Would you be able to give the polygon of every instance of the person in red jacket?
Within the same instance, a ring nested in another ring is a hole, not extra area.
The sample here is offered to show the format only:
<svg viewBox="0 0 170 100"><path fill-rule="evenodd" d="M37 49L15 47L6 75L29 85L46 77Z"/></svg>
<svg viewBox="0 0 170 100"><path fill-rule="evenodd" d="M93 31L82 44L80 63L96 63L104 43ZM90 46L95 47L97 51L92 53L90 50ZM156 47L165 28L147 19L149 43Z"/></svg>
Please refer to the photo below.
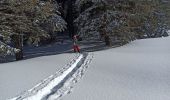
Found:
<svg viewBox="0 0 170 100"><path fill-rule="evenodd" d="M80 54L80 47L78 45L78 40L77 35L74 35L73 38L73 46L74 52L79 52Z"/></svg>

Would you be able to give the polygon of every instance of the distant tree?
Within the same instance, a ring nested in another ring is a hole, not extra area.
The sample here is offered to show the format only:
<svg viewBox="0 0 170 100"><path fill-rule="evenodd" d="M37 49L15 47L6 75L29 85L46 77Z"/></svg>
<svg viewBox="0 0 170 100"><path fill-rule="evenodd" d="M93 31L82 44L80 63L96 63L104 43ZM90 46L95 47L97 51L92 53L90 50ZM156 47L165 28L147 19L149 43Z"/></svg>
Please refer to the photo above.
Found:
<svg viewBox="0 0 170 100"><path fill-rule="evenodd" d="M52 25L52 30L55 31L59 31L64 30L65 27L66 29L66 23L59 14L56 7L56 1L55 3L50 0L51 1L32 0L1 0L0 3L0 34L2 38L3 36L3 40L1 40L1 46L3 46L2 43L10 49L5 50L8 51L8 50L14 53L16 53L16 60L19 60L23 58L23 54L22 50L23 46L23 42L24 38L22 37L26 37L29 42L35 45L38 45L38 43L42 37L49 37L48 31L44 29L43 24L48 23L50 23L46 25ZM9 46L8 45L5 41L5 37L6 37L10 38L8 39L9 41L14 43L14 48L19 49L19 51L18 52ZM0 49L1 51L3 50L4 51L1 47Z"/></svg>
<svg viewBox="0 0 170 100"><path fill-rule="evenodd" d="M153 30L150 31L150 33L155 33L155 30L158 29L158 25L159 21L163 22L157 18L159 17L154 15L158 12L158 8L159 0L76 0L75 5L77 8L77 12L79 13L77 19L75 20L75 24L77 27L77 33L87 38L100 38L105 40L106 45L111 45L112 42L117 40L124 44L137 38L143 38L146 33L147 29L144 27L148 24L153 27L148 28ZM159 35L156 36L160 36L160 33Z"/></svg>
<svg viewBox="0 0 170 100"><path fill-rule="evenodd" d="M157 37L168 36L167 32L166 31L167 27L166 22L166 12L163 11L167 9L163 9L162 6L163 6L162 3L163 3L162 0L153 0L155 1L148 4L152 10L151 9L151 13L148 13L146 16L146 18L143 29L144 34L149 38L153 38ZM147 8L146 10L148 10Z"/></svg>

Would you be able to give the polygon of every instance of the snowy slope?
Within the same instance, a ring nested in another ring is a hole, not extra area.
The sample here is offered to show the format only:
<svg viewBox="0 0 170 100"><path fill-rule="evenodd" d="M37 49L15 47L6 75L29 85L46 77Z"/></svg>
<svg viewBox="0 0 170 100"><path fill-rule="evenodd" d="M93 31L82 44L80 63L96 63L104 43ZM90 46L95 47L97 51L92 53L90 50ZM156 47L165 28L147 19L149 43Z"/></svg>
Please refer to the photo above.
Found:
<svg viewBox="0 0 170 100"><path fill-rule="evenodd" d="M73 59L77 56L74 54L60 54L62 55L47 56L35 58L32 59L15 62L8 63L4 64L0 64L0 100L5 100L5 99L13 97L20 94L20 93L32 88L34 86L40 82L42 80L48 77L64 67Z"/></svg>
<svg viewBox="0 0 170 100"><path fill-rule="evenodd" d="M77 84L73 91L70 95L66 95L62 100L170 100L170 44L169 46L170 40L170 36L165 38L148 39L142 40L137 40L129 44L122 47L112 49L103 51L95 52L93 61L81 82Z"/></svg>

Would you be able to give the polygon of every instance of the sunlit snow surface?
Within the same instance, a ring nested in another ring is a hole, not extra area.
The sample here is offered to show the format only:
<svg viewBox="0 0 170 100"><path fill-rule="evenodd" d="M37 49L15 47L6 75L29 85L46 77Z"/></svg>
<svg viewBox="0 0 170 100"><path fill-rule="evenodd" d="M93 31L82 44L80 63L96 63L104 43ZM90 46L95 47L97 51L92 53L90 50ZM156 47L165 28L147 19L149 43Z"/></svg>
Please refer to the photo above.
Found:
<svg viewBox="0 0 170 100"><path fill-rule="evenodd" d="M107 50L95 52L94 53L92 62L87 69L87 71L83 77L79 82L75 84L74 88L71 92L71 94L59 99L66 100L170 100L170 60L170 45L169 47L170 40L170 36L165 38L145 39L141 40L137 40L128 44L124 46ZM63 68L71 60L76 58L77 56L73 54L63 54L51 56L41 57L21 61L4 64L0 64L0 100L4 100L8 98L14 97L18 95L22 92L29 90L42 80L48 77ZM42 92L48 92L48 90Z"/></svg>
<svg viewBox="0 0 170 100"><path fill-rule="evenodd" d="M64 67L73 59L76 57L76 54L60 54L62 55L47 56L35 58L32 59L15 62L8 63L4 64L0 64L0 100L4 100L8 98L14 97L22 92L26 91L29 89L30 89L40 82L44 79L48 77Z"/></svg>
<svg viewBox="0 0 170 100"><path fill-rule="evenodd" d="M170 37L164 37L166 38L145 39L141 40L137 40L133 42L124 46L107 50L96 52L94 54L94 58L88 70L83 79L79 82L70 95L66 95L62 100L170 100Z"/></svg>

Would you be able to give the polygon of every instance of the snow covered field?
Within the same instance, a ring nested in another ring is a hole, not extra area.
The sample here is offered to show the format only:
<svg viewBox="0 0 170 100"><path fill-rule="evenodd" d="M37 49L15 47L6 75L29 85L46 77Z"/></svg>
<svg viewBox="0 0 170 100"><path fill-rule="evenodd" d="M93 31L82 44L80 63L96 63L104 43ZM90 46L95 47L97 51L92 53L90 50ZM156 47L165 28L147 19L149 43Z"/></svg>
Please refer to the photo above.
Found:
<svg viewBox="0 0 170 100"><path fill-rule="evenodd" d="M86 54L81 55L73 54L64 54L51 56L47 56L41 57L15 62L8 63L4 64L0 64L0 100L3 100L17 96L18 97L11 99L14 100L32 100L55 100L56 98L64 100L170 100L170 60L170 45L169 47L170 40L170 36L165 38L145 39L141 40L137 40L128 44L124 46L107 50L94 52L89 54L85 57ZM54 74L61 71L61 74ZM86 73L83 72L88 68ZM69 63L72 59L73 62ZM92 60L92 62L89 66L89 64ZM81 79L84 73L83 79Z"/></svg>
<svg viewBox="0 0 170 100"><path fill-rule="evenodd" d="M165 38L147 39L141 40L137 40L126 45L121 47L103 51L95 52L94 54L94 58L84 77L75 87L73 91L70 95L66 95L62 100L170 100L170 44L169 46L170 40L170 36Z"/></svg>
<svg viewBox="0 0 170 100"><path fill-rule="evenodd" d="M48 77L64 67L73 59L76 57L76 54L60 54L62 55L47 56L35 58L32 59L15 62L8 63L4 64L0 64L0 100L5 100L5 99L13 97L19 95L20 93L32 88L33 87L44 79Z"/></svg>

